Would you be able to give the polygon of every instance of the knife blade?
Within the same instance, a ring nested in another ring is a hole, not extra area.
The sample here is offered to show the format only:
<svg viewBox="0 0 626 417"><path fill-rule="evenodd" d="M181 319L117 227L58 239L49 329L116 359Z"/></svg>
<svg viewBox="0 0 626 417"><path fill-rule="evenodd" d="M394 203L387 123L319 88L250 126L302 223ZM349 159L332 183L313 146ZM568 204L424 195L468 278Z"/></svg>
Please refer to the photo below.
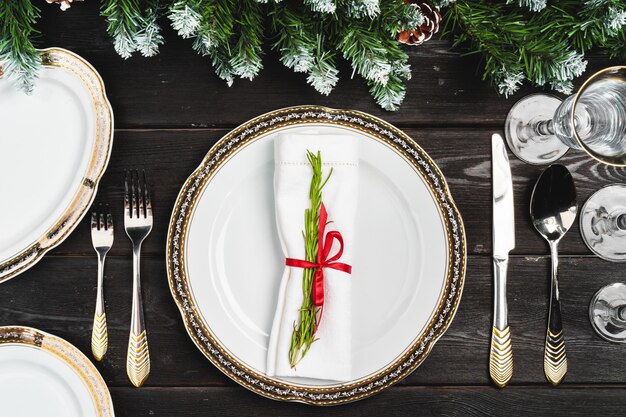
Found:
<svg viewBox="0 0 626 417"><path fill-rule="evenodd" d="M509 253L515 245L512 177L506 149L502 137L498 134L492 134L492 170L493 192L492 198L493 212L492 238L494 271L494 308L489 369L491 378L499 388L505 387L512 377L513 369L513 356L510 331L508 324L508 312L506 296L506 284Z"/></svg>
<svg viewBox="0 0 626 417"><path fill-rule="evenodd" d="M495 133L492 137L492 164L493 186L493 227L492 231L493 243L493 252L494 256L506 257L515 246L514 216L513 207L513 199L512 180L510 167L506 149L502 137Z"/></svg>

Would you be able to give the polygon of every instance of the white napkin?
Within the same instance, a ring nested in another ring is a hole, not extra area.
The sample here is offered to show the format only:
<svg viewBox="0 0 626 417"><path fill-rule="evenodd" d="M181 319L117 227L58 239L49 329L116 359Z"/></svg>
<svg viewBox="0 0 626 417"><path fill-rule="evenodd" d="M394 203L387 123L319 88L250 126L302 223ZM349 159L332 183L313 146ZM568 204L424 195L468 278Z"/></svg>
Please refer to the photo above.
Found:
<svg viewBox="0 0 626 417"><path fill-rule="evenodd" d="M310 207L309 190L313 170L307 160L307 149L314 153L321 152L324 179L332 167L332 176L323 189L323 201L328 213L329 223L325 231L339 230L344 240L343 256L337 261L352 265L355 238L354 231L358 186L358 162L357 139L350 135L311 134L279 133L275 142L275 163L274 186L277 227L284 255L290 258L305 259L304 240L302 234L304 227L304 210ZM298 324L300 307L302 303L302 279L303 269L286 266L281 281L276 311L269 341L266 372L268 376L302 377L338 381L351 380L351 347L352 331L351 282L358 277L330 268L324 268L324 296L323 316L316 333L316 339L307 353L294 369L290 367L288 356L294 323ZM335 241L330 257L337 252L338 245Z"/></svg>

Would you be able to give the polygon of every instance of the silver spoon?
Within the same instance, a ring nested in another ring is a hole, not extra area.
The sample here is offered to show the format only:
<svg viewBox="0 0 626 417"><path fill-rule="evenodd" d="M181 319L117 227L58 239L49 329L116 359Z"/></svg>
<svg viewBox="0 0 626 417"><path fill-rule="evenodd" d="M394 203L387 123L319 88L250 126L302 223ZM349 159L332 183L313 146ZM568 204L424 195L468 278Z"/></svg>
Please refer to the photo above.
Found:
<svg viewBox="0 0 626 417"><path fill-rule="evenodd" d="M535 228L549 242L552 261L552 280L550 304L544 352L544 372L548 381L554 385L559 384L563 379L567 371L567 362L560 307L558 281L558 243L574 222L577 213L576 190L571 174L564 166L556 164L547 168L538 179L533 191L531 199L531 217Z"/></svg>

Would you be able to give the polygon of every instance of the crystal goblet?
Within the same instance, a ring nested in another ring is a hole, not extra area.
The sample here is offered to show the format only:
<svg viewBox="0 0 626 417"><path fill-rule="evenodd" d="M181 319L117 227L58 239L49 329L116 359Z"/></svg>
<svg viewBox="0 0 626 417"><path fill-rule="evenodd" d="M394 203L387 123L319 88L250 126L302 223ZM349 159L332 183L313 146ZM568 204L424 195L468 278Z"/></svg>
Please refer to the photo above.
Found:
<svg viewBox="0 0 626 417"><path fill-rule="evenodd" d="M626 184L613 184L602 188L593 194L585 203L580 213L580 228L583 239L591 251L603 259L615 262L626 262Z"/></svg>
<svg viewBox="0 0 626 417"><path fill-rule="evenodd" d="M520 159L531 164L546 164L557 160L571 148L585 151L594 158L606 164L622 166L626 166L626 66L617 66L604 69L591 76L576 93L563 100L549 94L532 94L518 101L509 111L505 124L505 135L511 151Z"/></svg>
<svg viewBox="0 0 626 417"><path fill-rule="evenodd" d="M592 326L599 336L609 341L619 343L626 343L626 284L620 283L614 283L601 288L593 297L590 303L589 310L589 316Z"/></svg>

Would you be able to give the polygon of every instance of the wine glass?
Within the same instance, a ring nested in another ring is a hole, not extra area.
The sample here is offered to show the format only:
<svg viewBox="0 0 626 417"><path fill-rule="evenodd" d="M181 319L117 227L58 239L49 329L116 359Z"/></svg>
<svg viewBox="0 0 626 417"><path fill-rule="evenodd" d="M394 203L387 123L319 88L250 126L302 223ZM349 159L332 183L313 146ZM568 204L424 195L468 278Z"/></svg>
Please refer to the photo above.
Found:
<svg viewBox="0 0 626 417"><path fill-rule="evenodd" d="M590 303L589 310L589 316L592 326L599 336L609 341L619 343L626 343L626 284L620 283L613 283L602 288L595 294Z"/></svg>
<svg viewBox="0 0 626 417"><path fill-rule="evenodd" d="M626 184L613 184L602 188L593 194L587 201L581 210L580 221L580 228L583 239L589 248L596 254L603 259L615 262L621 262L626 261ZM626 343L626 284L620 283L614 283L601 288L593 297L589 306L589 316L592 326L598 335L611 342Z"/></svg>
<svg viewBox="0 0 626 417"><path fill-rule="evenodd" d="M583 206L580 216L580 229L583 239L591 251L603 259L614 262L626 262L626 184L613 184L602 188L593 194Z"/></svg>
<svg viewBox="0 0 626 417"><path fill-rule="evenodd" d="M518 158L532 164L546 164L556 161L571 148L584 150L595 159L608 165L626 166L626 66L616 66L604 69L591 76L581 87L577 93L563 100L551 95L539 93L530 95L517 102L509 111L505 124L505 134L509 147Z"/></svg>

